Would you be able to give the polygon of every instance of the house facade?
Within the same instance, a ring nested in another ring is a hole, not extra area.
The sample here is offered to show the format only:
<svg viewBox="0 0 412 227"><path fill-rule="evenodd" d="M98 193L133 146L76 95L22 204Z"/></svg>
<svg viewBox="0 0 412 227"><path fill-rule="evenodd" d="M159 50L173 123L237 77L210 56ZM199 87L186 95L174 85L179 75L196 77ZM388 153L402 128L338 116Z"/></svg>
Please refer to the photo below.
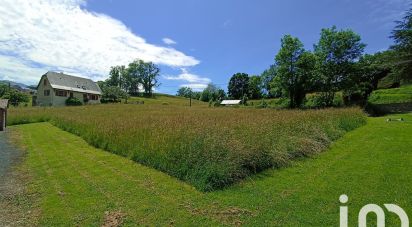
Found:
<svg viewBox="0 0 412 227"><path fill-rule="evenodd" d="M40 106L66 106L66 100L71 97L74 97L81 101L84 104L95 104L100 103L102 92L98 84L89 79L73 76L61 73L52 72L48 72L42 76L37 87L37 95L33 99L33 105Z"/></svg>

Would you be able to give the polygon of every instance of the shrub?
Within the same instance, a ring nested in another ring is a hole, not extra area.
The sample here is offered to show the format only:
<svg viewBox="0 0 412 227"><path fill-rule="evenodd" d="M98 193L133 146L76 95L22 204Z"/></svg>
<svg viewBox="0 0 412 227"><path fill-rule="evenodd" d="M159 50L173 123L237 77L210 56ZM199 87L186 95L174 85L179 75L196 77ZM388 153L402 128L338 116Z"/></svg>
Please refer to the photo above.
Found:
<svg viewBox="0 0 412 227"><path fill-rule="evenodd" d="M69 106L81 106L82 104L82 103L78 98L74 97L69 97L66 101L66 105Z"/></svg>

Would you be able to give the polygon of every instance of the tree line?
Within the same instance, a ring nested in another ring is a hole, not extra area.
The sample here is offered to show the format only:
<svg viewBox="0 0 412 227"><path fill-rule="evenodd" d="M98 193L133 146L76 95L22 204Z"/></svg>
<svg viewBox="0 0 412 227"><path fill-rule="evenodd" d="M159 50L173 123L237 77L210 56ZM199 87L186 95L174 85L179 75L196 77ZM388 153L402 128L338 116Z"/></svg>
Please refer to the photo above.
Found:
<svg viewBox="0 0 412 227"><path fill-rule="evenodd" d="M248 99L275 98L284 98L288 100L288 107L293 108L303 107L307 93L315 93L314 101L316 106L321 107L333 106L335 97L337 92L342 92L344 102L349 105L354 104L365 105L368 97L373 90L377 89L380 81L385 80L389 87L396 87L403 83L412 81L412 9L409 9L403 19L396 22L396 26L390 34L395 43L388 50L372 54L364 54L366 44L361 41L361 36L350 29L338 29L334 27L321 29L319 41L313 45L313 50L306 50L299 38L286 34L281 40L281 48L275 56L273 64L260 75L249 75L245 73L236 73L230 78L227 94L215 85L209 84L203 92L194 92L188 87L180 88L176 94L180 96L196 98L205 101L218 101L225 98L234 99L240 99L244 102Z"/></svg>

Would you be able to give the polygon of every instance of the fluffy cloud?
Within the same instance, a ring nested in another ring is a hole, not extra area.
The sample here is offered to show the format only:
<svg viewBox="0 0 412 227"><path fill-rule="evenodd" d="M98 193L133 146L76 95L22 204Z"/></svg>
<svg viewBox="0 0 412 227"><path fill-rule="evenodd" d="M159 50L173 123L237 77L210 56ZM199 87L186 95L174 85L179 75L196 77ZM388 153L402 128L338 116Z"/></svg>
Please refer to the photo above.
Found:
<svg viewBox="0 0 412 227"><path fill-rule="evenodd" d="M195 58L169 47L162 47L147 43L143 38L136 35L121 22L106 15L87 11L80 6L85 2L81 0L1 0L0 9L0 77L19 80L32 83L39 78L41 74L48 70L54 70L86 76L96 80L104 78L107 74L110 66L120 64L126 64L132 60L137 58L163 65L174 67L194 66L200 62Z"/></svg>
<svg viewBox="0 0 412 227"><path fill-rule="evenodd" d="M169 38L163 38L162 40L165 44L169 45L173 45L178 43L177 42Z"/></svg>
<svg viewBox="0 0 412 227"><path fill-rule="evenodd" d="M164 79L169 80L184 81L188 83L180 85L180 87L189 87L193 89L194 90L202 90L207 87L207 86L211 81L211 79L194 74L190 73L187 69L183 68L181 68L182 73L176 76L167 76L169 75L164 76L163 75Z"/></svg>

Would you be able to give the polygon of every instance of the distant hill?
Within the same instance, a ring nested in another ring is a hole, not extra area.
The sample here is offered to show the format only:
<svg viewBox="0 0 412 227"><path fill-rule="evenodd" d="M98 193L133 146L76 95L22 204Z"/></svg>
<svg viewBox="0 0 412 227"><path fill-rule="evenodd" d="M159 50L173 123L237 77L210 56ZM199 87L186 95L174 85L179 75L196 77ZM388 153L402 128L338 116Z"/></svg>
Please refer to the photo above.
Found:
<svg viewBox="0 0 412 227"><path fill-rule="evenodd" d="M19 90L33 90L33 86L29 86L25 84L12 81L6 80L0 80L0 84L4 84L9 85L10 83L10 86Z"/></svg>

